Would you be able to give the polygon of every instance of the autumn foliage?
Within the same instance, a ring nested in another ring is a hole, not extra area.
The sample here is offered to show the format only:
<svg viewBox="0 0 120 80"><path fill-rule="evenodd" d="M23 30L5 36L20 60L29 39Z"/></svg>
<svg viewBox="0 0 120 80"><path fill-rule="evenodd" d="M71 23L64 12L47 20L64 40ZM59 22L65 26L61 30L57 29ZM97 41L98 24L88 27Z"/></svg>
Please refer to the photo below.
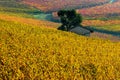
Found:
<svg viewBox="0 0 120 80"><path fill-rule="evenodd" d="M42 0L22 0L23 3L28 4L34 6L39 9L47 12L52 11L57 11L61 9L70 8L76 8L89 7L93 5L97 5L100 4L98 5L103 4L109 2L109 0L63 0L65 1L61 0L55 0L57 1L53 0L44 0L46 1Z"/></svg>
<svg viewBox="0 0 120 80"><path fill-rule="evenodd" d="M89 8L81 9L77 9L78 12L85 16L90 17L95 17L93 18L100 17L104 17L108 18L114 16L120 16L120 0L115 1L117 2L105 4L100 6L97 6Z"/></svg>
<svg viewBox="0 0 120 80"><path fill-rule="evenodd" d="M119 80L120 72L120 57L119 59L120 51L120 43L118 42L114 43L110 41L106 40L91 38L87 37L79 36L75 34L66 32L59 31L54 29L50 29L44 28L37 26L33 26L26 24L22 24L18 22L8 21L0 19L0 71L0 79L7 80L12 80L10 79L19 80L36 80L40 79L42 80L55 79L53 80L59 79L66 80L70 79L75 80L73 79L86 80L96 80L94 79L101 80L115 80L113 79Z"/></svg>

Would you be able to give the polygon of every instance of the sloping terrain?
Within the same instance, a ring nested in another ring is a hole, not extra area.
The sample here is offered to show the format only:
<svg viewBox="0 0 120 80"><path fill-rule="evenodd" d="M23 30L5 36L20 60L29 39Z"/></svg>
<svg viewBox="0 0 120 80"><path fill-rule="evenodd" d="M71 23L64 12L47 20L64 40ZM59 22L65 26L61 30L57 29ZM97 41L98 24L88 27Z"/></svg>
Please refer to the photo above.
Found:
<svg viewBox="0 0 120 80"><path fill-rule="evenodd" d="M34 8L27 5L23 4L20 3L15 0L0 0L0 14L4 14L17 16L31 18L33 18L32 12L33 13L38 11Z"/></svg>
<svg viewBox="0 0 120 80"><path fill-rule="evenodd" d="M104 4L109 2L109 0L63 0L65 1L61 0L22 0L20 1L26 4L28 4L35 7L39 9L47 12L54 11L59 11L57 10L68 8L66 9L73 8L81 8L94 6Z"/></svg>
<svg viewBox="0 0 120 80"><path fill-rule="evenodd" d="M116 18L120 18L120 0L115 0L115 2L112 3L105 4L100 6L96 6L91 8L86 8L86 9L78 9L78 12L81 13L83 15L88 17L94 17L95 19L96 17L106 17L106 18L113 17L113 18L116 17ZM114 1L114 0L113 0Z"/></svg>
<svg viewBox="0 0 120 80"><path fill-rule="evenodd" d="M97 38L101 39L99 38L106 40L110 40L114 42L120 42L120 37L114 36L110 34L104 32L100 32L94 31L95 32L91 34L91 37L93 38Z"/></svg>
<svg viewBox="0 0 120 80"><path fill-rule="evenodd" d="M37 26L43 27L41 26L45 27L50 28L55 28L59 26L60 24L48 21L39 20L27 18L18 17L5 15L6 14L0 14L0 19L8 21L12 21L17 23L26 24Z"/></svg>
<svg viewBox="0 0 120 80"><path fill-rule="evenodd" d="M91 37L96 37L104 39L108 39L114 41L120 41L120 24L120 20L108 20L104 21L100 20L84 20L82 23L83 26L91 26L91 30L93 28L94 33L91 34ZM118 36L119 36L119 37L115 37Z"/></svg>
<svg viewBox="0 0 120 80"><path fill-rule="evenodd" d="M59 31L54 29L42 28L39 26L33 26L14 22L3 20L0 19L0 79L3 80L12 80L10 79L17 80L37 80L42 79L40 80L51 79L55 79L53 80L60 79L66 80L70 79L75 80L73 79L86 80L84 79L91 80L95 80L93 79L102 80L115 80L113 79L119 80L120 78L120 48L120 43L114 43L110 41L86 37L80 36L70 33Z"/></svg>
<svg viewBox="0 0 120 80"><path fill-rule="evenodd" d="M52 0L44 0L46 1L42 0L21 0L23 1L19 1L25 4L27 4L35 7L41 10L46 12L50 12L57 11L61 9L77 9L77 12L82 14L85 17L92 18L90 17L95 18L111 18L113 19L115 17L119 19L120 19L120 0L72 0L74 1L68 0L63 0L65 1L59 0L56 1Z"/></svg>
<svg viewBox="0 0 120 80"><path fill-rule="evenodd" d="M93 38L89 37L87 37L68 32L60 31L56 30L56 27L60 26L60 24L52 22L27 18L22 18L25 17L30 17L32 16L27 13L31 9L30 13L35 10L31 7L30 9L30 6L26 8L22 4L18 3L14 0L7 0L5 1L11 2L10 4L5 2L0 2L0 14L0 80L54 80L119 80L120 78L120 42L113 42L109 40L105 40L94 37L102 36L102 38L113 39L113 38L118 40L118 38L109 35L105 35L101 33L96 33L96 32L92 34ZM114 28L114 25L119 25L119 20L113 21L115 20L107 21L102 21L98 20L88 21L87 20L83 22L83 25L87 26L91 24L93 26L95 22L96 27L108 26L112 25ZM20 4L21 5L16 5L14 8L14 4ZM114 31L115 31L120 29L114 29ZM15 3L12 4L12 2L15 2ZM22 0L18 0L16 1L20 1ZM44 0L42 1L46 1L48 0ZM3 5L3 3L5 4L7 5ZM21 7L19 10L19 6ZM118 28L120 27L115 27Z"/></svg>
<svg viewBox="0 0 120 80"><path fill-rule="evenodd" d="M86 26L90 26L95 27L98 29L102 29L112 31L120 31L120 20L104 20L106 21L100 20L84 20L82 23L82 25Z"/></svg>
<svg viewBox="0 0 120 80"><path fill-rule="evenodd" d="M58 28L61 24L56 23L47 21L39 20L24 18L18 17L5 15L1 14L0 17L1 20L10 21L14 21L12 22L24 24L30 25L34 26L32 25L36 26L50 28L57 29L57 26ZM102 30L101 29L105 30L106 29L107 30L116 31L120 30L120 28L118 27L115 28L115 25L118 25L120 21L118 20L114 21L116 20L107 21L93 20L86 20L81 23L85 26L89 26L90 25L98 28L98 30ZM90 37L97 38L95 37L100 38L113 41L118 41L116 42L120 41L120 37L113 36L112 34L104 33L106 32L103 33L95 31L94 30L94 34L93 32ZM107 27L107 26L111 26L109 27ZM105 26L106 26L105 28L104 26ZM95 23L97 24L94 24Z"/></svg>

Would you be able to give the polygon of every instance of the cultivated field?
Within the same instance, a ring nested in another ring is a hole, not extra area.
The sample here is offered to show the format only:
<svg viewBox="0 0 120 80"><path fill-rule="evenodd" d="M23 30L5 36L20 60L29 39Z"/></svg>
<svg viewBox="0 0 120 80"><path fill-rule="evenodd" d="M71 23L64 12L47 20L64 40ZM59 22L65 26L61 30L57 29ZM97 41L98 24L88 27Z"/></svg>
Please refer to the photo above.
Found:
<svg viewBox="0 0 120 80"><path fill-rule="evenodd" d="M65 1L61 0L55 0L57 1L53 0L44 0L46 1L42 0L22 0L23 3L28 4L32 6L36 6L35 7L46 12L57 11L61 9L63 9L68 8L66 9L73 8L78 8L89 7L99 5L104 4L109 2L109 0L63 0Z"/></svg>
<svg viewBox="0 0 120 80"><path fill-rule="evenodd" d="M98 32L95 32L90 35L92 36L84 36L78 35L70 32L60 31L56 29L62 24L43 20L29 19L34 17L31 13L40 13L40 11L34 8L27 5L25 5L20 2L21 0L4 0L0 0L0 80L120 80L120 38L115 36L110 35ZM36 7L40 9L45 11L52 10L53 8L57 10L63 8L67 6L70 7L77 7L74 5L80 5L81 3L77 3L81 0L74 0L73 1L69 0L64 0L64 2L61 0L57 0L52 3L50 3L54 0L22 0L25 3ZM115 19L113 20L83 20L82 25L87 26L91 26L100 30L112 31L119 32L120 30L120 20ZM108 3L108 0L82 0L82 4L87 4L87 2L89 6L94 5L101 5ZM59 3L62 2L62 6L58 5L53 7L53 4L58 3ZM119 4L116 0L115 4ZM34 5L29 2L32 2L36 5ZM37 5L39 4L40 6Z"/></svg>
<svg viewBox="0 0 120 80"><path fill-rule="evenodd" d="M0 14L4 14L17 16L29 18L33 18L32 13L33 13L38 10L36 10L36 9L27 5L22 4L18 2L15 1L17 0L0 0Z"/></svg>
<svg viewBox="0 0 120 80"><path fill-rule="evenodd" d="M84 20L82 23L82 25L86 26L90 26L95 27L99 29L103 29L111 31L120 31L120 20L105 20L107 21L99 20Z"/></svg>
<svg viewBox="0 0 120 80"><path fill-rule="evenodd" d="M50 28L57 29L57 27L58 27L62 24L58 23L60 24L48 21L39 20L33 19L24 18L12 16L5 15L1 14L0 17L0 19L8 21L12 21L16 23L26 24L29 25L34 26L32 25L36 26ZM91 26L96 28L100 30L103 29L101 30L116 31L120 31L120 26L119 28L120 24L119 26L120 21L118 20L111 20L107 21L95 20L84 20L82 23L83 26ZM96 38L96 37L109 40L115 41L119 42L117 41L120 41L120 38L118 37L117 37L103 33L97 32L95 32L91 34L91 37Z"/></svg>
<svg viewBox="0 0 120 80"><path fill-rule="evenodd" d="M39 26L33 26L9 21L1 20L0 18L0 79L3 80L9 80L13 79L20 80L33 80L43 79L41 80L48 79L60 79L64 80L68 79L91 80L119 80L120 78L120 48L120 43L118 42L114 43L110 41L106 40L92 38L80 36L78 35L66 32L58 31L54 29L42 28Z"/></svg>
<svg viewBox="0 0 120 80"><path fill-rule="evenodd" d="M99 17L104 17L109 18L110 17L115 18L115 17L120 19L120 0L116 0L115 2L106 4L99 6L92 7L90 8L80 9L76 10L84 16L96 18L97 17L101 18Z"/></svg>
<svg viewBox="0 0 120 80"><path fill-rule="evenodd" d="M33 19L20 17L10 16L4 14L0 14L0 19L8 21L12 21L16 23L27 24L41 27L54 28L58 27L59 25L60 27L60 24L48 21L40 20Z"/></svg>

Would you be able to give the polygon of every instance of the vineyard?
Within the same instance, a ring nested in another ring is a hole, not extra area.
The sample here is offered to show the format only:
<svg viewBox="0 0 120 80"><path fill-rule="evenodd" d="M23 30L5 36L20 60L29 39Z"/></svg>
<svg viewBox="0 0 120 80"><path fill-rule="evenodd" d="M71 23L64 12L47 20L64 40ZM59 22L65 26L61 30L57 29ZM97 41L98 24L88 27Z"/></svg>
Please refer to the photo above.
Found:
<svg viewBox="0 0 120 80"><path fill-rule="evenodd" d="M19 1L11 0L5 0L7 1L0 0L0 13L9 14L13 15L14 12L14 15L18 15L20 16L33 18L33 15L31 15L32 13L37 11L37 9L33 8L34 7L35 7L42 11L49 12L57 11L61 9L73 9L73 8L77 10L77 12L82 14L84 17L91 18L104 18L102 19L107 18L105 19L109 18L113 18L111 19L115 18L120 19L120 0L115 0L115 2L110 2L110 0L72 0L74 1L68 0L63 0L65 1L59 0L56 1L52 0L48 0L50 1L46 0L47 1L42 0L17 0ZM33 7L31 7L32 5ZM22 4L23 3L25 4Z"/></svg>
<svg viewBox="0 0 120 80"><path fill-rule="evenodd" d="M16 23L27 24L31 25L44 27L51 28L55 28L59 26L60 26L60 24L48 21L39 20L27 18L18 17L5 15L6 14L0 14L0 19L8 21L12 21Z"/></svg>
<svg viewBox="0 0 120 80"><path fill-rule="evenodd" d="M40 79L44 80L53 79L59 79L66 80L70 79L75 80L73 79L80 80L95 80L93 79L102 80L119 80L120 78L120 48L120 42L113 43L113 42L106 40L92 38L80 36L72 33L64 32L49 28L45 28L38 26L32 26L28 24L22 24L18 22L16 22L0 19L0 79L3 80L12 80L10 79L17 80L36 80Z"/></svg>
<svg viewBox="0 0 120 80"><path fill-rule="evenodd" d="M54 11L59 11L57 10L68 8L66 9L73 8L78 8L89 7L99 5L104 4L109 2L109 0L71 0L73 1L69 0L63 0L65 1L61 0L55 0L57 1L53 0L44 0L46 1L42 0L33 0L35 1L31 0L22 0L22 3L28 4L34 6L39 9L47 12Z"/></svg>
<svg viewBox="0 0 120 80"><path fill-rule="evenodd" d="M60 31L56 29L62 24L49 21L35 19L33 14L39 14L42 12L39 10L47 11L51 11L60 9L65 8L76 8L87 7L83 9L77 9L77 12L80 12L85 17L82 23L83 26L91 26L99 30L104 30L109 31L120 32L120 22L117 18L109 20L109 19L102 20L98 19L99 20L93 19L85 19L91 17L96 18L96 15L101 18L110 14L118 15L120 10L119 8L120 0L116 0L114 3L109 0L53 0L0 0L0 80L120 80L120 37L115 36L96 31L89 36L78 35L70 32ZM98 11L102 11L99 14ZM87 6L83 6L87 4Z"/></svg>
<svg viewBox="0 0 120 80"><path fill-rule="evenodd" d="M18 23L25 24L33 26L33 25L36 26L42 27L51 28L55 29L61 25L60 23L56 23L48 21L39 20L26 18L17 17L13 16L9 16L4 14L5 15L1 14L0 17L0 19L8 21L12 21L16 23ZM101 30L101 29L105 30L114 31L120 31L120 26L119 28L120 24L119 25L120 21L118 20L110 20L106 21L96 20L84 20L82 23L83 26L89 26L90 25L96 28ZM118 41L116 42L120 41L120 38L118 37L117 37L110 35L102 33L95 32L91 34L91 37L96 38L96 37L99 38L106 39L109 40L107 39L114 41Z"/></svg>
<svg viewBox="0 0 120 80"><path fill-rule="evenodd" d="M107 21L99 20L84 20L82 24L82 25L87 26L89 26L90 25L100 29L103 29L111 31L120 31L120 20L105 20Z"/></svg>
<svg viewBox="0 0 120 80"><path fill-rule="evenodd" d="M116 18L119 17L120 19L119 15L120 17L120 0L117 0L117 1L113 3L105 4L103 5L90 8L82 9L78 9L77 11L83 15L89 17L95 17L93 18L98 17L104 17L108 18L114 16L114 17L117 16Z"/></svg>
<svg viewBox="0 0 120 80"><path fill-rule="evenodd" d="M0 14L4 14L17 16L29 18L33 18L34 17L30 14L36 11L36 9L32 7L22 4L18 2L15 1L17 0L0 0Z"/></svg>

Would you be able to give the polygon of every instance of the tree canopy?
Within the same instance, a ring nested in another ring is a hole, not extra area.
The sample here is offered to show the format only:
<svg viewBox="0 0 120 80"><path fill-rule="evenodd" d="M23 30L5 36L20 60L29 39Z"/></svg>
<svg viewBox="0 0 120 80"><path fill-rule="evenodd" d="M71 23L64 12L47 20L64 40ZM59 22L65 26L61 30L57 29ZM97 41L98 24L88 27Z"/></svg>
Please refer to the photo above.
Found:
<svg viewBox="0 0 120 80"><path fill-rule="evenodd" d="M75 12L77 11L73 10L59 10L61 11L57 11L59 12L57 13L60 18L62 24L58 29L67 31L73 27L75 27L81 25L82 20L82 16L79 14Z"/></svg>

